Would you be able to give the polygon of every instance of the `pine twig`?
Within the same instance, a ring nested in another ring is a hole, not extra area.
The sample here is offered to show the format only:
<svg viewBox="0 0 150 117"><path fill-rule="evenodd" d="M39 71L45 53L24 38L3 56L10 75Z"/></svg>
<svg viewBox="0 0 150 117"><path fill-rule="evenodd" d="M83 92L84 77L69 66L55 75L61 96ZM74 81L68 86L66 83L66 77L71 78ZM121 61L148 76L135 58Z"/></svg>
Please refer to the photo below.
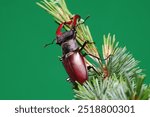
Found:
<svg viewBox="0 0 150 117"><path fill-rule="evenodd" d="M143 70L138 67L138 61L134 59L132 55L129 53L125 51L127 51L126 47L122 48L118 46L118 41L116 44L115 40L115 36L111 37L110 33L108 36L104 36L104 44L102 45L102 49L104 61L104 63L102 62L96 46L93 44L89 44L84 48L85 52L93 55L100 59L98 62L97 59L96 59L90 56L99 66L95 69L101 73L102 74L95 74L95 72L91 71L89 71L89 80L87 81L82 85L78 83L77 82L78 89L74 89L75 97L75 99L94 100L103 100L101 99L110 100L124 100L131 99L136 100L134 99L145 100L150 99L150 85L147 85L143 84L144 78L142 71ZM68 9L65 0L44 0L39 3L36 3L54 17L54 20L59 24L63 23L64 22L70 21L73 16ZM93 40L88 26L82 23L84 21L83 19L77 24L81 24L76 28L77 32L77 40L80 46L86 41L94 42ZM87 64L95 67L92 62L91 62L86 59L85 59ZM70 30L71 26L70 28L67 24L65 27L66 30Z"/></svg>

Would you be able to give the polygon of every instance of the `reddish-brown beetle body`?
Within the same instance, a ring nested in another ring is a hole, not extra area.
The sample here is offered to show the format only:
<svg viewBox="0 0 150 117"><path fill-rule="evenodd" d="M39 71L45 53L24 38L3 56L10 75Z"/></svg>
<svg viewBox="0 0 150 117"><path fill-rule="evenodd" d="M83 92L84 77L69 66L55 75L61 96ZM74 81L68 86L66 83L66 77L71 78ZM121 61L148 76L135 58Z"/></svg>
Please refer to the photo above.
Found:
<svg viewBox="0 0 150 117"><path fill-rule="evenodd" d="M63 64L65 68L67 73L68 73L69 76L71 81L74 82L76 81L82 84L88 79L88 77L86 65L83 57L78 51L75 51L71 53L69 54L71 55L65 56L62 58Z"/></svg>

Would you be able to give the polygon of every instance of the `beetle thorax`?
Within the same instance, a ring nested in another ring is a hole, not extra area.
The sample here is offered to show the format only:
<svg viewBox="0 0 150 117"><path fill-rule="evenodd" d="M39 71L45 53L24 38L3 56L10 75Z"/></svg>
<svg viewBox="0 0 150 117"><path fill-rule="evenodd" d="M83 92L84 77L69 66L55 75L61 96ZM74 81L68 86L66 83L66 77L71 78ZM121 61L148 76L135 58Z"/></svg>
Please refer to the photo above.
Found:
<svg viewBox="0 0 150 117"><path fill-rule="evenodd" d="M77 43L75 39L71 39L61 44L62 48L63 55L68 53L71 52L72 52L78 49L78 47Z"/></svg>
<svg viewBox="0 0 150 117"><path fill-rule="evenodd" d="M76 41L76 34L74 30L69 30L71 31L64 32L61 36L57 37L57 44L61 45L63 54L64 55L70 52L72 52L78 49L78 45Z"/></svg>

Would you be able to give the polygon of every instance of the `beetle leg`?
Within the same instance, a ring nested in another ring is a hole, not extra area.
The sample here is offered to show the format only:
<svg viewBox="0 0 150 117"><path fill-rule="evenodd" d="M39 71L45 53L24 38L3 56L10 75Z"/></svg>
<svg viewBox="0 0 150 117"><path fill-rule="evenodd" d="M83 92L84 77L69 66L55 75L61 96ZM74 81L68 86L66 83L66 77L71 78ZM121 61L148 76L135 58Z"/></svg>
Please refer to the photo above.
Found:
<svg viewBox="0 0 150 117"><path fill-rule="evenodd" d="M94 44L96 42L93 42L85 41L82 46L79 50L80 53L83 49L84 49L87 44ZM100 58L96 56L89 53L85 53L83 56L89 55L93 57L98 59L99 61L100 59ZM110 54L109 56L101 60L103 61L108 59L113 55Z"/></svg>
<svg viewBox="0 0 150 117"><path fill-rule="evenodd" d="M85 41L82 46L79 50L80 53L83 49L84 49L87 44L94 44L96 42L93 42Z"/></svg>
<svg viewBox="0 0 150 117"><path fill-rule="evenodd" d="M98 59L99 61L100 59L100 58L96 56L89 53L84 53L83 56L85 57L87 55L91 56ZM103 59L100 60L103 61L110 59L109 58L113 55L110 54L109 56Z"/></svg>
<svg viewBox="0 0 150 117"><path fill-rule="evenodd" d="M103 60L107 60L108 59L112 56L114 56L110 54L110 55L103 59Z"/></svg>
<svg viewBox="0 0 150 117"><path fill-rule="evenodd" d="M48 46L53 44L56 39L53 39L51 43L48 43L44 45L44 48L48 47Z"/></svg>
<svg viewBox="0 0 150 117"><path fill-rule="evenodd" d="M87 66L87 67L88 70L93 69L98 75L102 75L92 66Z"/></svg>
<svg viewBox="0 0 150 117"><path fill-rule="evenodd" d="M99 61L100 59L100 58L96 56L89 53L84 53L83 56L85 57L87 55L91 56L98 59Z"/></svg>

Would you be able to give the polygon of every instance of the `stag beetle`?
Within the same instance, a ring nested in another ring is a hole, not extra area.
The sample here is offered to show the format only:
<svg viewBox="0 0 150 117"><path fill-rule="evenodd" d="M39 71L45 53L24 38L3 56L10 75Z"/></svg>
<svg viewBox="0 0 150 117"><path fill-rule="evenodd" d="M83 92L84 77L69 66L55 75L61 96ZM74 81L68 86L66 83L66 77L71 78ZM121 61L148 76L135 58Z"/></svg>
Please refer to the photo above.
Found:
<svg viewBox="0 0 150 117"><path fill-rule="evenodd" d="M87 68L84 58L84 57L81 53L81 51L85 46L88 43L94 43L92 42L87 42L89 41L84 42L84 43L80 49L79 47L76 40L76 32L77 34L75 27L76 29L77 24L77 20L80 20L80 16L79 15L75 15L72 19L72 20L67 22L61 23L57 29L56 34L56 44L60 45L62 49L62 54L63 54L61 58L63 64L65 69L69 76L71 82L74 83L76 82L74 81L80 82L78 83L83 84L87 79L88 81L88 74L87 69L93 67L89 67ZM61 28L62 29L64 25L70 25L71 27L71 29L70 30L65 32L61 32ZM50 44L46 44L45 46L50 45ZM53 43L54 41L53 39L53 42L51 44Z"/></svg>

